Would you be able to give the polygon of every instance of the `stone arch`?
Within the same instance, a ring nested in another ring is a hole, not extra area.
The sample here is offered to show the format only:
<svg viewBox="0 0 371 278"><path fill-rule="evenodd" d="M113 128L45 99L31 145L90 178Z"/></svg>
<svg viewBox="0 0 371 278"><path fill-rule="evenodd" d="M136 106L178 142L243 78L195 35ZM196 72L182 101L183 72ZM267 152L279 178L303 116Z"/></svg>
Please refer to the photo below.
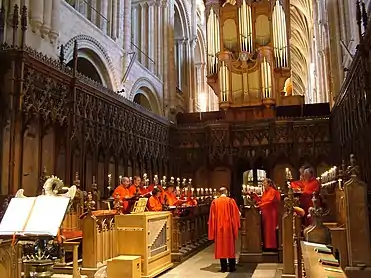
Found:
<svg viewBox="0 0 371 278"><path fill-rule="evenodd" d="M148 101L150 105L151 111L159 115L163 115L160 102L157 91L151 82L146 78L139 78L134 84L132 88L129 96L129 100L134 101L135 95L139 94L143 95Z"/></svg>
<svg viewBox="0 0 371 278"><path fill-rule="evenodd" d="M97 70L103 77L104 85L113 90L116 91L118 87L118 83L115 74L115 69L112 60L105 49L96 39L90 36L86 35L78 35L69 40L65 45L65 58L67 63L73 59L73 54L74 42L77 41L78 47L78 57L82 57L88 60L94 65Z"/></svg>
<svg viewBox="0 0 371 278"><path fill-rule="evenodd" d="M174 17L174 22L177 15L178 16L179 16L181 31L182 29L182 39L190 38L190 22L186 8L181 0L176 0L174 3L174 12L175 16ZM178 30L174 30L175 32L175 36L177 35L176 32ZM180 39L178 38L174 37L176 38L174 39Z"/></svg>

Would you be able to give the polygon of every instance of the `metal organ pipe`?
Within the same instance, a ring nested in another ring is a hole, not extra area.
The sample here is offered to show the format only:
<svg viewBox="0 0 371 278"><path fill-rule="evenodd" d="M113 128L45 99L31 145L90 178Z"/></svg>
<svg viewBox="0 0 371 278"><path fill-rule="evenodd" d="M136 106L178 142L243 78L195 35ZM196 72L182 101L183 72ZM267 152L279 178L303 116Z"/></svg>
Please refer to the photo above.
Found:
<svg viewBox="0 0 371 278"><path fill-rule="evenodd" d="M265 57L263 57L263 60L261 64L261 76L262 86L263 98L272 98L272 85L271 70L270 65L267 61Z"/></svg>
<svg viewBox="0 0 371 278"><path fill-rule="evenodd" d="M226 102L228 101L229 85L229 71L224 61L221 61L220 64L219 77L221 97L222 102Z"/></svg>
<svg viewBox="0 0 371 278"><path fill-rule="evenodd" d="M239 20L240 44L241 43L240 47L242 52L247 52L252 53L253 49L252 36L252 17L251 6L247 5L246 0L243 0L241 5L238 10Z"/></svg>
<svg viewBox="0 0 371 278"><path fill-rule="evenodd" d="M217 73L218 67L218 63L217 54L219 53L220 49L220 40L219 25L219 21L215 12L213 8L212 9L211 7L209 16L207 22L207 35L208 57L208 74L213 74Z"/></svg>
<svg viewBox="0 0 371 278"><path fill-rule="evenodd" d="M273 33L274 53L276 61L277 68L288 67L288 52L287 41L286 22L285 13L281 4L279 0L276 0L275 6L273 10Z"/></svg>

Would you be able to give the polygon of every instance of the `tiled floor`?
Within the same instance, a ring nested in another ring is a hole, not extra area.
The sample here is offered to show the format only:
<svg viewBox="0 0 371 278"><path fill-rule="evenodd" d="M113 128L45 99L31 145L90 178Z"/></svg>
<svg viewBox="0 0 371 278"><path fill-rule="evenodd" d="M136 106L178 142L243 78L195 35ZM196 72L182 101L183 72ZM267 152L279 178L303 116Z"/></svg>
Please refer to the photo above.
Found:
<svg viewBox="0 0 371 278"><path fill-rule="evenodd" d="M186 261L164 274L159 277L164 278L205 278L227 278L251 278L255 267L255 265L237 265L237 271L233 273L219 273L220 268L219 261L214 259L214 245L212 245L201 251Z"/></svg>
<svg viewBox="0 0 371 278"><path fill-rule="evenodd" d="M233 278L273 278L280 277L278 267L279 269L279 264L261 264L257 265L251 264L237 264L237 271L233 273L223 273L219 272L220 268L219 261L214 259L214 245L211 245L181 264L160 276L160 278Z"/></svg>

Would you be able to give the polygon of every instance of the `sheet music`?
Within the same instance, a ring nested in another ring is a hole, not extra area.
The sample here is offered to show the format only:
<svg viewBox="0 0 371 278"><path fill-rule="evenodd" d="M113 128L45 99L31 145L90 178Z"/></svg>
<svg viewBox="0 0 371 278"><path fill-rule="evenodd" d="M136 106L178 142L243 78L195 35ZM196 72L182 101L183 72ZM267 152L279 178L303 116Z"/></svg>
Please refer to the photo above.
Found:
<svg viewBox="0 0 371 278"><path fill-rule="evenodd" d="M23 234L28 235L45 235L56 236L63 220L70 200L70 198L62 196L38 196L27 224Z"/></svg>
<svg viewBox="0 0 371 278"><path fill-rule="evenodd" d="M0 224L0 235L11 235L18 234L22 232L26 224L33 206L37 198L35 197L27 197L25 198L12 198L10 202L2 220Z"/></svg>

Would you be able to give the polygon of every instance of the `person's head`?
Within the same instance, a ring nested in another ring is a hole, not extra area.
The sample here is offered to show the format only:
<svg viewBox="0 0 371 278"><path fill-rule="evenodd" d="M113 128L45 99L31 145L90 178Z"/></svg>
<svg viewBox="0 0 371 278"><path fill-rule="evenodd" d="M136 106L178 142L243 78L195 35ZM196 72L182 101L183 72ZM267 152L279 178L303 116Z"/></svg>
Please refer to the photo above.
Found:
<svg viewBox="0 0 371 278"><path fill-rule="evenodd" d="M300 179L303 179L304 177L304 173L307 168L310 168L310 166L306 164L304 164L304 165L300 167L299 171L300 175Z"/></svg>
<svg viewBox="0 0 371 278"><path fill-rule="evenodd" d="M154 188L152 192L152 196L154 196L158 198L158 196L159 198L161 194L161 190L157 188Z"/></svg>
<svg viewBox="0 0 371 278"><path fill-rule="evenodd" d="M174 185L172 184L168 184L168 186L166 188L167 191L170 192L174 192Z"/></svg>
<svg viewBox="0 0 371 278"><path fill-rule="evenodd" d="M311 180L314 176L314 172L313 168L308 168L304 170L304 174L303 175L304 179L308 181L309 180Z"/></svg>
<svg viewBox="0 0 371 278"><path fill-rule="evenodd" d="M126 187L128 187L130 185L130 181L128 177L123 177L121 180L121 184Z"/></svg>
<svg viewBox="0 0 371 278"><path fill-rule="evenodd" d="M136 186L139 186L141 183L141 178L138 176L134 176L133 180L133 184Z"/></svg>
<svg viewBox="0 0 371 278"><path fill-rule="evenodd" d="M275 188L275 184L274 183L271 179L267 178L266 177L263 181L263 186L266 191L269 187L271 187Z"/></svg>
<svg viewBox="0 0 371 278"><path fill-rule="evenodd" d="M219 190L219 194L221 195L225 194L223 195L226 195L228 194L228 191L226 187L221 187Z"/></svg>

